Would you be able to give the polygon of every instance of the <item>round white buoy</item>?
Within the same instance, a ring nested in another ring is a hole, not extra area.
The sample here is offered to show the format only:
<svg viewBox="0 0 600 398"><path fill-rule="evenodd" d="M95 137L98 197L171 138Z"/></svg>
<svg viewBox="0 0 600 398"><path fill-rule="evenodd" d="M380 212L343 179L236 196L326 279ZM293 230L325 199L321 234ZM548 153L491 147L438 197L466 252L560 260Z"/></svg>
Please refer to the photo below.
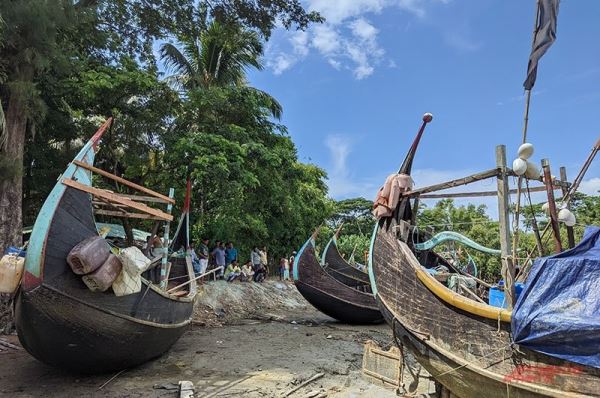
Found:
<svg viewBox="0 0 600 398"><path fill-rule="evenodd" d="M529 179L539 179L540 177L540 171L536 164L532 163L533 162L526 161L526 166L525 177Z"/></svg>
<svg viewBox="0 0 600 398"><path fill-rule="evenodd" d="M565 222L565 226L566 225L569 227L573 227L576 223L576 219L574 214L572 212L571 215Z"/></svg>
<svg viewBox="0 0 600 398"><path fill-rule="evenodd" d="M564 208L559 211L558 216L558 221L565 223L568 226L572 226L575 224L576 220L574 215L569 209L565 208Z"/></svg>
<svg viewBox="0 0 600 398"><path fill-rule="evenodd" d="M529 159L532 155L534 151L533 145L530 143L524 143L519 147L518 151L518 155L521 159L525 160Z"/></svg>
<svg viewBox="0 0 600 398"><path fill-rule="evenodd" d="M512 167L514 172L519 176L520 176L526 173L527 169L527 161L519 158L518 158L513 161Z"/></svg>
<svg viewBox="0 0 600 398"><path fill-rule="evenodd" d="M549 211L549 204L550 203L546 202L542 205L542 210L546 213L550 212Z"/></svg>

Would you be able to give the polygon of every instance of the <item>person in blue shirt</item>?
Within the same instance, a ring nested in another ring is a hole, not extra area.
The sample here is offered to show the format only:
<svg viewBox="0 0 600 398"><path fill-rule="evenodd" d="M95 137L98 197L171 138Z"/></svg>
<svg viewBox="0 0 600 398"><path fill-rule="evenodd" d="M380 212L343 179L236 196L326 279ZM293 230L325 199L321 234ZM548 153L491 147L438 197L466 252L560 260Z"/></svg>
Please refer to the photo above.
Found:
<svg viewBox="0 0 600 398"><path fill-rule="evenodd" d="M226 260L226 265L228 265L235 261L238 261L238 252L236 248L235 249L232 242L228 242L226 246L225 252Z"/></svg>

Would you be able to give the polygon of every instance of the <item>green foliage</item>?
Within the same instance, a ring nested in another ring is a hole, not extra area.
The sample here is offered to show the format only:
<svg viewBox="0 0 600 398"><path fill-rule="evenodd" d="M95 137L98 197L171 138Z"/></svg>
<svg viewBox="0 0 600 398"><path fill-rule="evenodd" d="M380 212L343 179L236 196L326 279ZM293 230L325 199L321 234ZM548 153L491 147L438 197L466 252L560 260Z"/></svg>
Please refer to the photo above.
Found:
<svg viewBox="0 0 600 398"><path fill-rule="evenodd" d="M193 235L232 240L240 246L243 256L253 244L264 244L283 255L300 246L311 230L331 213L331 203L326 197L325 172L318 167L298 162L295 146L287 135L285 127L274 122L271 117L281 117L281 105L267 93L247 85L245 75L248 68L260 69L264 41L279 20L284 26L304 29L308 23L321 20L317 13L307 13L297 1L266 0L258 3L249 0L198 2L183 0L144 1L140 0L89 0L49 2L41 0L16 0L0 3L0 14L7 23L0 28L0 100L5 107L5 99L10 92L18 92L24 99L28 118L24 159L24 215L26 224L32 224L43 201L66 165L107 115L114 118L113 126L105 135L96 162L100 168L163 192L174 186L178 203L176 215L183 201L186 177L190 175L193 182ZM153 52L155 39L176 39L177 45L162 53L183 83L176 92L159 74ZM126 191L118 184L97 178L99 185L114 191ZM152 223L142 222L138 227L150 230Z"/></svg>
<svg viewBox="0 0 600 398"><path fill-rule="evenodd" d="M164 165L171 172L163 175L169 179L163 183L183 182L189 172L193 182L193 201L194 238L206 237L234 241L241 249L242 256L248 255L253 244L266 245L276 256L287 255L300 246L313 228L329 215L330 207L326 197L325 172L313 165L298 163L295 147L282 126L274 123L269 119L268 104L252 90L238 86L210 87L190 91L171 135L167 138Z"/></svg>
<svg viewBox="0 0 600 398"><path fill-rule="evenodd" d="M335 202L332 216L326 221L332 232L326 234L323 230L321 235L328 240L330 239L336 229L343 225L338 241L338 248L340 252L346 259L350 259L354 252L355 262L364 263L364 254L369 248L371 235L375 221L371 213L372 207L372 201L362 198L351 198Z"/></svg>

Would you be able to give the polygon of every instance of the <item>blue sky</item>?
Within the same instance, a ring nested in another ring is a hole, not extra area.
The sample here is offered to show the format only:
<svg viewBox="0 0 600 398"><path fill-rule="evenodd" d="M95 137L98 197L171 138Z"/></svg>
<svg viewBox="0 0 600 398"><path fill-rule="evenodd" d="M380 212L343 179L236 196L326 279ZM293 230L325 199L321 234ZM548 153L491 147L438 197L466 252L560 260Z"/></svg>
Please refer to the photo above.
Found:
<svg viewBox="0 0 600 398"><path fill-rule="evenodd" d="M417 186L423 186L494 167L494 147L506 143L509 165L515 157L521 138L524 102L522 86L530 50L535 8L535 0L306 0L308 8L320 11L328 19L325 24L313 26L305 32L278 30L267 45L264 71L250 73L251 84L274 95L284 106L283 124L288 127L302 161L315 163L329 171L330 196L336 199L358 196L373 198L384 178L397 169L420 124L423 112L433 112L434 120L428 127L415 160L413 175ZM541 60L531 105L528 139L535 147L534 162L548 157L556 173L562 164L573 178L600 135L600 46L597 41L600 36L600 0L563 0L560 7L556 42ZM600 190L600 159L596 159L581 188L587 194ZM490 180L469 188L475 190L495 189L495 181ZM495 199L491 198L475 203L487 203L494 216Z"/></svg>

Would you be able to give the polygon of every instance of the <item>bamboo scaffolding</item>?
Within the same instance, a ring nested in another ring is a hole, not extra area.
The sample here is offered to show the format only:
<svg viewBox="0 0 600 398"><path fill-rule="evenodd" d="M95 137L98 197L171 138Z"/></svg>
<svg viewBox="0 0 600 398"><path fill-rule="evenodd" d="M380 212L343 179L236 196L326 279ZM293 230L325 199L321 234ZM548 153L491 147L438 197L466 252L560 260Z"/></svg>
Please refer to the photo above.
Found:
<svg viewBox="0 0 600 398"><path fill-rule="evenodd" d="M136 202L128 198L124 198L119 195L109 191L96 188L83 184L71 179L66 178L62 180L63 184L71 187L91 194L99 199L103 199L112 203L120 204L151 215L165 221L173 221L173 216L171 215L143 204Z"/></svg>
<svg viewBox="0 0 600 398"><path fill-rule="evenodd" d="M175 204L175 200L145 187L132 182L115 175L103 170L90 165L84 162L83 162L74 159L73 164L90 171L108 178L118 182L129 187L139 191L155 197L161 199L167 203Z"/></svg>

